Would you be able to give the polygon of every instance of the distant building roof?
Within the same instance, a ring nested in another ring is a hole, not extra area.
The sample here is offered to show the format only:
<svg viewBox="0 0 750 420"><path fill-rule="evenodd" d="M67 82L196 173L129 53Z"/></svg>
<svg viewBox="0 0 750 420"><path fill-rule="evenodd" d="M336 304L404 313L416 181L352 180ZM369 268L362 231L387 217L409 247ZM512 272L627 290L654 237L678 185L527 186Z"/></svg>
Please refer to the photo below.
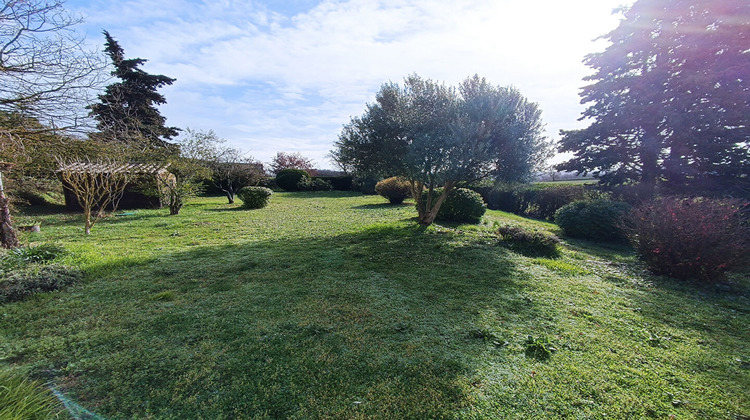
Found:
<svg viewBox="0 0 750 420"><path fill-rule="evenodd" d="M120 173L143 174L159 174L166 171L170 164L168 163L112 163L90 162L73 162L64 165L58 168L57 172L95 173Z"/></svg>

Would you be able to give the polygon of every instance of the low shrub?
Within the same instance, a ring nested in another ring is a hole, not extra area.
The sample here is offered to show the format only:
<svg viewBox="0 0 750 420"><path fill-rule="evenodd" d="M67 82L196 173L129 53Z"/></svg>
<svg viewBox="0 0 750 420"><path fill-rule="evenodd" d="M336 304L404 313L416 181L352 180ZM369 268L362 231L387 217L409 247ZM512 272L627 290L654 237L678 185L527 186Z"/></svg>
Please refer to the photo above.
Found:
<svg viewBox="0 0 750 420"><path fill-rule="evenodd" d="M562 241L556 236L549 233L537 230L528 230L519 226L509 225L503 225L498 228L497 233L501 240L507 244L513 249L529 256L559 256L558 244Z"/></svg>
<svg viewBox="0 0 750 420"><path fill-rule="evenodd" d="M602 193L582 185L556 184L522 184L524 185L484 186L471 187L471 189L480 193L488 208L495 210L500 210L525 216L552 220L556 211L565 205L575 201L590 200L601 197Z"/></svg>
<svg viewBox="0 0 750 420"><path fill-rule="evenodd" d="M12 249L11 252L18 260L28 263L42 263L51 261L65 254L65 250L62 246L54 244L41 244L41 245L30 247L23 247Z"/></svg>
<svg viewBox="0 0 750 420"><path fill-rule="evenodd" d="M341 176L324 176L316 177L316 179L321 179L330 183L333 190L340 191L351 191L353 188L353 177L350 175L345 175Z"/></svg>
<svg viewBox="0 0 750 420"><path fill-rule="evenodd" d="M269 202L273 192L271 189L263 187L249 186L248 187L244 187L238 191L237 196L242 202L242 207L249 209L257 209L266 207Z"/></svg>
<svg viewBox="0 0 750 420"><path fill-rule="evenodd" d="M332 191L333 187L330 182L319 178L303 178L298 185L299 190L304 191Z"/></svg>
<svg viewBox="0 0 750 420"><path fill-rule="evenodd" d="M452 191L441 205L437 215L436 220L451 221L465 223L479 223L487 208L482 198L477 192L464 188L457 188ZM442 194L443 188L435 188L433 192L433 200L435 200ZM422 196L422 200L426 200L428 195L427 191L423 191Z"/></svg>
<svg viewBox="0 0 750 420"><path fill-rule="evenodd" d="M273 191L279 191L281 190L276 183L276 178L274 177L264 177L264 178L260 180L258 186L265 187L270 189Z"/></svg>
<svg viewBox="0 0 750 420"><path fill-rule="evenodd" d="M79 270L69 267L56 264L50 264L46 265L31 265L14 271L0 279L0 304L20 300L35 293L53 291L74 283L82 278L82 274Z"/></svg>
<svg viewBox="0 0 750 420"><path fill-rule="evenodd" d="M64 407L48 389L40 381L33 381L7 370L0 370L0 419L14 419L43 420L61 418L64 412Z"/></svg>
<svg viewBox="0 0 750 420"><path fill-rule="evenodd" d="M593 191L588 190L582 185L559 185L551 187L540 188L535 191L525 208L524 215L553 221L556 211L564 206L576 201L583 201L592 199L594 194Z"/></svg>
<svg viewBox="0 0 750 420"><path fill-rule="evenodd" d="M388 200L392 204L401 204L407 198L411 197L411 184L405 179L401 177L391 177L378 182L375 186L376 192Z"/></svg>
<svg viewBox="0 0 750 420"><path fill-rule="evenodd" d="M377 194L375 187L380 178L354 178L353 183L353 189L366 195L373 195Z"/></svg>
<svg viewBox="0 0 750 420"><path fill-rule="evenodd" d="M635 209L628 221L628 236L640 257L653 273L666 275L678 279L688 279L692 278L710 282L721 280L726 272L747 265L750 254L750 227L746 213L750 207L750 203L737 200L720 200L697 198L688 199L667 197L645 203Z"/></svg>
<svg viewBox="0 0 750 420"><path fill-rule="evenodd" d="M277 174L275 180L278 187L286 191L299 191L303 190L305 181L311 177L306 171L299 169L284 169Z"/></svg>
<svg viewBox="0 0 750 420"><path fill-rule="evenodd" d="M608 200L595 200L591 201L578 201L565 205L555 213L555 221L560 227L566 236L577 238L605 241L625 241L625 234L622 228L623 219L632 208L626 203Z"/></svg>
<svg viewBox="0 0 750 420"><path fill-rule="evenodd" d="M6 251L0 255L0 276L7 272L32 264L40 264L47 263L66 253L65 249L59 245L51 244L44 244L32 247L24 247L14 248Z"/></svg>

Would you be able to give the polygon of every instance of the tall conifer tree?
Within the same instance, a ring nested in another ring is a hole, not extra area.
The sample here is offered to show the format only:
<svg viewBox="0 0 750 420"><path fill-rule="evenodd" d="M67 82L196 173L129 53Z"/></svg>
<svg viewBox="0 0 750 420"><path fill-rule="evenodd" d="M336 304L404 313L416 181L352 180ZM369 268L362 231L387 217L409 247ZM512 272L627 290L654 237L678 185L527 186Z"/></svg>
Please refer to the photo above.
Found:
<svg viewBox="0 0 750 420"><path fill-rule="evenodd" d="M618 28L604 36L612 44L603 52L589 55L584 62L596 71L584 80L593 82L582 89L582 102L588 104L582 118L592 119L590 126L581 130L563 131L560 151L575 153L574 157L557 168L599 174L606 183L640 182L648 186L661 184L678 189L711 189L746 188L750 166L750 40L750 3L746 0L638 0L626 11Z"/></svg>
<svg viewBox="0 0 750 420"><path fill-rule="evenodd" d="M90 113L96 119L98 128L104 140L125 143L142 151L171 149L168 140L178 135L179 128L166 126L166 119L156 107L166 103L165 97L156 91L160 88L172 84L176 79L161 75L148 74L140 68L147 60L139 58L125 59L123 48L107 31L103 31L106 40L105 49L111 60L114 68L111 74L121 81L106 86L105 94L99 95L99 102L90 106Z"/></svg>

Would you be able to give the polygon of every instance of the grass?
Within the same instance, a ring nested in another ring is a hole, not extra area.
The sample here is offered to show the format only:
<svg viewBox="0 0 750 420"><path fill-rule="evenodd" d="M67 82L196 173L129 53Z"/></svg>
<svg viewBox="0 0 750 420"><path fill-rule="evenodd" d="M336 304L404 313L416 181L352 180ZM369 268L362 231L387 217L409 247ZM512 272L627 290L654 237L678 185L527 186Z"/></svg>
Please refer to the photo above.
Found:
<svg viewBox="0 0 750 420"><path fill-rule="evenodd" d="M0 370L0 419L7 420L39 420L68 418L65 414L63 406L44 385L37 381L31 381L17 373L6 370Z"/></svg>
<svg viewBox="0 0 750 420"><path fill-rule="evenodd" d="M166 216L166 210L138 210L135 215L106 218L85 238L79 216L30 211L15 220L43 220L43 232L23 234L22 241L62 244L67 251L61 262L81 266L87 279L67 289L0 306L0 365L22 368L52 383L74 401L109 419L150 418L421 418L477 419L494 418L747 418L750 414L750 346L748 281L739 275L729 292L646 275L628 248L568 240L559 258L530 258L498 245L493 233L493 222L523 224L557 233L553 225L489 210L482 225L434 225L426 230L415 225L413 205L387 205L381 197L339 193L277 193L263 210L241 210L217 198L202 198L188 204L179 216Z"/></svg>

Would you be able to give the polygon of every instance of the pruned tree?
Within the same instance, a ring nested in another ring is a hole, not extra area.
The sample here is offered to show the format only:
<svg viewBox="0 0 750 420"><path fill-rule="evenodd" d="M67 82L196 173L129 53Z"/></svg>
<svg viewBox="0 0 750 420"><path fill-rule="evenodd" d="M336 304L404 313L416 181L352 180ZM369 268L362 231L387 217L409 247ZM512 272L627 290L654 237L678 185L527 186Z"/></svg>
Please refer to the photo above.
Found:
<svg viewBox="0 0 750 420"><path fill-rule="evenodd" d="M264 174L263 165L251 157L245 155L240 149L234 148L226 148L218 147L214 156L209 163L213 173L212 179L215 186L225 193L229 204L234 204L236 194L242 187L256 185L263 179Z"/></svg>
<svg viewBox="0 0 750 420"><path fill-rule="evenodd" d="M359 174L389 176L401 176L411 181L413 197L422 197L422 190L427 190L426 199L417 201L419 224L431 225L448 194L460 184L490 178L508 181L525 179L551 155L551 146L542 134L541 116L537 105L528 101L513 87L495 87L479 76L468 77L458 88L449 87L431 80L412 75L406 78L403 88L393 83L383 85L376 96L376 102L368 105L362 117L353 118L343 129L332 153ZM437 186L443 186L442 193L437 197L433 193Z"/></svg>
<svg viewBox="0 0 750 420"><path fill-rule="evenodd" d="M300 152L291 153L281 152L277 152L270 164L271 171L274 175L285 169L300 169L309 172L314 171L314 164L311 159L304 157Z"/></svg>
<svg viewBox="0 0 750 420"><path fill-rule="evenodd" d="M560 169L596 174L604 183L613 184L638 182L651 189L658 185L689 190L747 188L750 182L750 112L750 11L748 0L638 0L630 7L622 10L624 18L616 29L603 37L611 43L603 52L587 56L585 62L595 72L583 80L592 82L581 91L582 103L589 104L581 118L592 121L587 128L562 132L561 152L574 152L574 158L556 166Z"/></svg>
<svg viewBox="0 0 750 420"><path fill-rule="evenodd" d="M85 235L89 235L93 226L106 214L107 210L116 211L130 177L128 171L128 164L118 162L110 160L91 161L83 162L60 159L58 173L63 183L64 187L68 189L74 194L83 210Z"/></svg>
<svg viewBox="0 0 750 420"><path fill-rule="evenodd" d="M154 151L170 154L176 151L169 141L180 133L178 128L166 126L166 119L156 107L166 103L165 97L156 90L172 84L175 79L162 75L154 75L147 73L140 68L147 60L139 58L125 59L123 48L107 31L103 31L106 40L105 49L113 67L111 75L120 80L107 86L104 93L98 96L98 102L89 106L90 114L96 121L99 132L96 136L103 141L122 143L132 148L137 152Z"/></svg>

